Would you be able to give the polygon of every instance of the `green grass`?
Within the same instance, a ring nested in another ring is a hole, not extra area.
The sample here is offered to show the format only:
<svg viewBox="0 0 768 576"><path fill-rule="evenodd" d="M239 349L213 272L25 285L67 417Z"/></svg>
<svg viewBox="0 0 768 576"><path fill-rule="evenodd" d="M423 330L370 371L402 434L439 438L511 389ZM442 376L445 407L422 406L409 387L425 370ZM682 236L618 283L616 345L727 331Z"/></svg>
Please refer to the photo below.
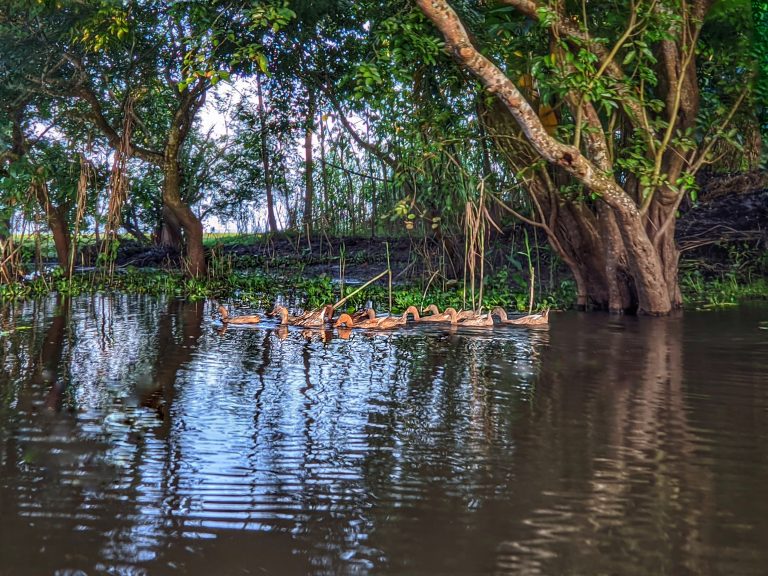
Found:
<svg viewBox="0 0 768 576"><path fill-rule="evenodd" d="M295 298L304 303L305 308L315 308L325 303L338 301L341 297L339 286L326 276L307 278L297 274L286 275L277 273L232 271L198 280L184 277L181 272L134 269L129 268L112 275L98 271L76 274L70 279L64 278L59 271L27 282L0 285L0 302L5 302L40 297L52 292L68 295L101 292L120 292L155 295L173 295L193 300L230 298L235 296L241 301L254 303L274 300L279 296ZM747 283L741 282L733 275L707 281L699 274L689 273L680 278L686 308L702 309L735 305L745 299L768 298L768 282L764 277ZM393 312L400 312L410 305L421 307L434 302L441 308L452 306L457 308L471 306L458 284L445 290L433 286L425 293L418 285L398 285L393 290ZM490 276L486 281L483 306L486 310L496 305L524 311L528 303L528 290L522 286L511 286ZM345 303L348 310L363 307L368 300L372 301L377 309L386 309L389 297L386 285L382 282L368 287ZM556 290L537 299L536 307L570 308L575 300L575 289L572 281L564 281ZM345 293L350 293L355 287L347 285Z"/></svg>
<svg viewBox="0 0 768 576"><path fill-rule="evenodd" d="M215 248L221 246L229 246L252 245L263 240L266 235L260 234L223 233L204 233L203 245L207 248Z"/></svg>
<svg viewBox="0 0 768 576"><path fill-rule="evenodd" d="M765 278L749 279L741 279L735 274L729 274L718 278L706 279L699 273L687 273L682 276L680 281L681 289L686 307L698 309L721 308L738 305L741 301L753 299L768 299L768 282Z"/></svg>

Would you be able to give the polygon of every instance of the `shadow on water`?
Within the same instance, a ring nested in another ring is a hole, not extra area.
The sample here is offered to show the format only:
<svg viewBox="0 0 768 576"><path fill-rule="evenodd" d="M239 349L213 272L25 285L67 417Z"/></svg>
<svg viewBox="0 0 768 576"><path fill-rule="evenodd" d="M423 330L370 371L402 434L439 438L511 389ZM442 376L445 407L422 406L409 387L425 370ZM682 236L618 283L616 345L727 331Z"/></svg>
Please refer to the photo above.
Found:
<svg viewBox="0 0 768 576"><path fill-rule="evenodd" d="M518 573L581 573L760 574L768 559L759 542L768 534L765 480L768 476L765 448L768 435L765 414L768 403L765 376L768 371L768 350L755 318L746 313L738 323L730 316L687 314L685 318L604 321L577 315L564 318L558 327L558 336L544 354L535 403L528 422L513 435L518 439L518 486L532 487L519 500L533 505L527 511L514 514L516 522L527 528L499 545L497 570Z"/></svg>
<svg viewBox="0 0 768 576"><path fill-rule="evenodd" d="M348 573L645 574L762 574L768 559L763 543L768 535L768 390L768 345L757 324L768 317L765 307L657 320L558 314L550 330L502 328L489 332L411 326L395 333L302 331L265 322L252 328L217 325L205 304L130 296L95 296L25 304L5 313L2 321L20 328L0 339L0 574L85 573L306 574Z"/></svg>

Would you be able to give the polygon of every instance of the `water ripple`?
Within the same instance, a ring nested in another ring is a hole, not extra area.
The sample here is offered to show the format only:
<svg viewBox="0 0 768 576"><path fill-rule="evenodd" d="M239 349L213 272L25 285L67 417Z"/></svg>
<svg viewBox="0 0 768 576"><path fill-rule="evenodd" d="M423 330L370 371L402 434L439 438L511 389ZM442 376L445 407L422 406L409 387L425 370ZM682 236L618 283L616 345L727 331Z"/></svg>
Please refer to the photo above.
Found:
<svg viewBox="0 0 768 576"><path fill-rule="evenodd" d="M763 542L768 534L767 388L768 353L763 332L745 329L768 310L710 316L690 312L682 319L607 319L589 315L557 314L549 331L507 328L487 332L419 326L388 334L354 330L346 339L333 332L280 329L268 320L256 327L226 328L211 321L209 304L128 296L88 296L65 302L24 303L12 311L17 322L31 327L0 341L0 488L2 573L195 573L358 574L379 573L594 574L763 574L768 558Z"/></svg>

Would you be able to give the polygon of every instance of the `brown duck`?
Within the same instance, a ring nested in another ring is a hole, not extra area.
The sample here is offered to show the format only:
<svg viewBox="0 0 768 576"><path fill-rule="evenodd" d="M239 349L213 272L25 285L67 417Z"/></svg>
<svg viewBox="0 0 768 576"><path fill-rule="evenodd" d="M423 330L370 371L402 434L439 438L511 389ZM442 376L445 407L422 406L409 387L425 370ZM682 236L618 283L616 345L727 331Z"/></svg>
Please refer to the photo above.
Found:
<svg viewBox="0 0 768 576"><path fill-rule="evenodd" d="M484 315L476 314L470 311L459 312L451 307L447 307L443 313L446 317L445 322L449 322L453 325L468 327L493 327L493 319L490 313Z"/></svg>
<svg viewBox="0 0 768 576"><path fill-rule="evenodd" d="M502 307L494 307L491 311L491 315L498 316L502 324L511 325L536 326L547 325L548 321L549 308L545 309L542 313L533 314L511 319L508 318L507 313Z"/></svg>
<svg viewBox="0 0 768 576"><path fill-rule="evenodd" d="M392 316L376 317L373 309L368 309L368 317L355 323L349 314L342 314L334 324L334 327L344 326L348 328L363 328L377 330L388 330L404 326L407 322L409 315L413 315L416 320L419 316L418 310L413 306L409 306L401 316Z"/></svg>
<svg viewBox="0 0 768 576"><path fill-rule="evenodd" d="M428 311L432 313L431 315L422 317L420 321L451 322L451 309L456 315L456 320L460 322L468 319L479 318L478 314L471 310L467 310L457 311L451 307L446 308L441 314L438 308L435 304L431 304L421 311L426 312Z"/></svg>
<svg viewBox="0 0 768 576"><path fill-rule="evenodd" d="M251 324L260 322L261 320L260 316L256 315L252 315L230 316L226 308L222 304L218 308L222 323L227 324Z"/></svg>
<svg viewBox="0 0 768 576"><path fill-rule="evenodd" d="M472 313L472 316L462 319L458 318L460 313L456 313L453 309L450 308L445 311L451 310L451 323L466 327L493 327L494 323L491 313L486 314L484 315ZM455 313L455 321L453 318Z"/></svg>
<svg viewBox="0 0 768 576"><path fill-rule="evenodd" d="M430 305L423 309L422 308L422 313L429 312L432 314L426 316L422 316L419 318L414 318L419 322L450 322L450 315L445 312L440 314L438 307L434 304L430 304Z"/></svg>
<svg viewBox="0 0 768 576"><path fill-rule="evenodd" d="M330 321L333 313L333 305L327 305L315 310L296 316L290 316L286 307L282 306L276 306L271 314L275 315L279 315L281 319L280 325L292 325L304 327L320 327L324 325L326 321Z"/></svg>
<svg viewBox="0 0 768 576"><path fill-rule="evenodd" d="M376 318L376 312L372 307L368 307L368 308L354 312L350 316L353 322L356 324L361 321L368 319Z"/></svg>

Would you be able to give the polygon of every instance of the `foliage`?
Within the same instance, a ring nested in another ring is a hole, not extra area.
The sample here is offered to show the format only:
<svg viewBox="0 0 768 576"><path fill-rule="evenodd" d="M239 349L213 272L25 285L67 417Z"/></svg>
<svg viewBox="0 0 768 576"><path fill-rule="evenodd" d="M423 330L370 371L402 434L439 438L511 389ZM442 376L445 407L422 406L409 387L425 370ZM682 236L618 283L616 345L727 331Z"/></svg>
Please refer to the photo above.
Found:
<svg viewBox="0 0 768 576"><path fill-rule="evenodd" d="M755 88L756 98L756 112L759 123L759 129L764 143L768 141L768 3L763 0L752 0L752 11L754 19L754 32L755 36L753 50L754 60L757 66L757 79ZM768 151L763 147L762 168L768 168Z"/></svg>
<svg viewBox="0 0 768 576"><path fill-rule="evenodd" d="M114 180L124 175L129 191L120 211L123 227L143 242L160 239L163 225L168 225L166 185L170 173L179 173L179 201L210 229L222 223L243 233L267 230L267 188L272 188L278 226L291 234L303 234L306 162L298 145L309 131L314 148L314 229L325 235L406 235L419 244L440 245L442 252L428 267L441 286L470 268L483 288L483 304L506 301L525 309L529 276L524 256L512 245L507 269L483 277L464 241L482 227L479 255L520 217L538 220L537 205L526 191L536 174L547 181L552 195L584 212L596 212L601 195L537 160L517 129L506 123L492 94L454 63L443 39L412 2L190 0L170 3L102 0L44 2L8 0L0 8L0 236L41 228L40 245L28 240L22 246L24 261L32 262L39 247L45 260L55 253L47 243L47 209L29 193L33 180L44 181L53 204L82 245L103 228ZM470 31L473 43L515 81L555 137L584 149L594 127L585 126L569 97L593 105L609 144L612 177L637 195L640 208L660 187L686 195L686 202L696 202L695 170L660 170L657 151L665 146L678 157L693 158L698 150L708 171L733 171L753 168L761 136L768 137L765 46L765 2L716 1L703 22L695 53L700 104L694 120L681 127L668 122L660 42L683 38L688 17L675 2L590 4L588 13L570 1L560 6L587 36L551 33L559 15L552 7L524 15L510 2L475 3L461 0L450 3ZM258 257L224 258L218 247L228 240L209 236L211 276L219 282L239 268L290 264ZM82 222L78 222L76 194L81 154L91 169ZM131 152L121 175L113 170L114 150L128 132ZM626 72L618 84L596 54L616 48L611 58ZM208 280L172 287L196 297L209 293ZM628 121L637 106L646 112L647 130ZM319 299L331 290L320 282L306 288ZM397 305L418 301L415 294L402 293ZM754 92L747 90L756 68L759 76ZM556 299L575 293L572 281ZM736 110L727 127L722 118ZM434 294L457 305L453 296ZM179 161L169 173L168 158ZM177 130L178 150L170 137Z"/></svg>

